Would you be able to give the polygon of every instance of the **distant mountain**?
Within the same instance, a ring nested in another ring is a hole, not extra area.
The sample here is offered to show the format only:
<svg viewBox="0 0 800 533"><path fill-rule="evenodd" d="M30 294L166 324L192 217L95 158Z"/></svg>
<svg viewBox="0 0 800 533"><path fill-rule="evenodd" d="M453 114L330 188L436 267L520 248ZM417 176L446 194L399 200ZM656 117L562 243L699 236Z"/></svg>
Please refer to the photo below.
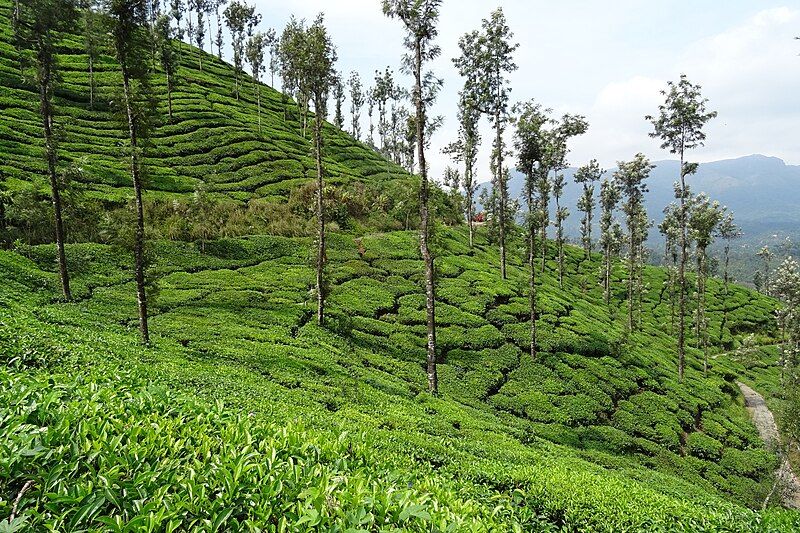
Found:
<svg viewBox="0 0 800 533"><path fill-rule="evenodd" d="M704 192L733 211L738 223L745 230L747 241L767 239L776 234L800 236L800 166L787 164L779 158L756 155L701 164L696 175L687 180L695 193ZM673 184L677 178L680 164L675 160L657 161L648 183L650 191L647 197L647 206L650 217L656 221L661 221L663 208L674 200ZM576 168L569 168L564 172L568 182L562 204L570 208L571 214L567 228L568 235L577 236L579 215L576 205L581 189L572 179ZM522 193L523 175L514 172L509 186L512 197L520 197ZM659 234L655 229L651 233L651 239ZM615 169L610 169L607 173L613 173Z"/></svg>

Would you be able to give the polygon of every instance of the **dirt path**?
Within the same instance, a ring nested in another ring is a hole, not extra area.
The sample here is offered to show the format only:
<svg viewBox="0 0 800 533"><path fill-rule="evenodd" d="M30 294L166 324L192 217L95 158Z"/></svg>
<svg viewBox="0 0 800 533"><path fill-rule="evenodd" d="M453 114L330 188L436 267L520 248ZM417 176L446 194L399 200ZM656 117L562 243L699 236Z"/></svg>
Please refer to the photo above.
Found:
<svg viewBox="0 0 800 533"><path fill-rule="evenodd" d="M756 391L741 382L736 382L745 398L745 404L762 439L769 449L778 449L780 439L777 427L773 415L767 406L763 397ZM782 497L784 506L795 509L800 509L800 481L795 475L787 458L781 452L781 464L777 472L779 483L784 488Z"/></svg>

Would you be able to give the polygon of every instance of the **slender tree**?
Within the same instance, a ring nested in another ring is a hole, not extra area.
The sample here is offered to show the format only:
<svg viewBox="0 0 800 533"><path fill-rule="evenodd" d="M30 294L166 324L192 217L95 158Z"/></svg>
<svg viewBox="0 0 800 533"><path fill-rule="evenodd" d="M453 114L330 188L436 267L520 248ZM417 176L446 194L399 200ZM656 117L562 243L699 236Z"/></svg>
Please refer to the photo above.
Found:
<svg viewBox="0 0 800 533"><path fill-rule="evenodd" d="M679 303L678 364L679 380L683 380L685 369L685 325L687 313L687 296L686 271L688 259L688 204L689 198L686 178L696 172L698 164L686 163L686 152L703 145L707 135L702 130L708 122L717 116L716 112L707 110L707 99L702 97L701 87L690 82L685 75L681 75L679 82L669 82L666 90L661 91L666 100L659 108L658 116L649 116L645 118L653 124L654 130L649 136L662 140L661 148L680 156L679 185L675 190L679 205L680 239L680 253L678 269Z"/></svg>
<svg viewBox="0 0 800 533"><path fill-rule="evenodd" d="M265 69L264 57L265 58L266 39L264 33L258 32L248 38L245 54L247 59L250 64L253 78L253 87L257 102L257 109L259 134L262 134L261 105L261 76Z"/></svg>
<svg viewBox="0 0 800 533"><path fill-rule="evenodd" d="M337 72L335 83L333 87L333 97L335 105L334 124L339 130L344 130L344 124L343 107L344 103L344 83L341 74Z"/></svg>
<svg viewBox="0 0 800 533"><path fill-rule="evenodd" d="M172 120L173 116L173 110L172 93L175 87L175 81L177 70L177 59L173 45L174 31L171 27L169 17L165 15L160 15L156 21L156 29L157 47L161 66L165 74L167 85L168 111L169 119Z"/></svg>
<svg viewBox="0 0 800 533"><path fill-rule="evenodd" d="M194 41L195 28L192 17L192 14L195 8L195 0L186 0L186 6L187 24L186 35L188 43L191 45Z"/></svg>
<svg viewBox="0 0 800 533"><path fill-rule="evenodd" d="M466 217L468 222L470 247L474 247L474 235L475 203L474 199L476 184L474 173L481 139L478 127L480 114L470 102L465 99L463 93L459 103L459 142L461 150L461 160L464 165L464 177L462 182L465 196Z"/></svg>
<svg viewBox="0 0 800 533"><path fill-rule="evenodd" d="M275 86L275 79L274 81L275 74L280 72L279 55L279 41L276 34L276 30L273 28L269 28L265 34L265 43L267 47L269 55L269 63L268 67L271 77L270 86L274 88Z"/></svg>
<svg viewBox="0 0 800 533"><path fill-rule="evenodd" d="M150 34L145 30L148 10L147 0L109 0L109 16L111 23L111 35L113 48L121 72L122 84L122 100L128 128L131 178L133 183L137 220L134 236L135 277L136 281L140 331L142 340L146 344L150 343L145 273L145 229L143 195L142 154L149 127L149 118L154 101L147 99L152 93L149 86L149 74Z"/></svg>
<svg viewBox="0 0 800 533"><path fill-rule="evenodd" d="M80 0L79 4L82 13L82 17L84 44L85 51L87 58L87 65L89 80L89 107L93 110L97 87L95 79L95 65L99 58L101 43L101 28L102 22L98 13L96 0Z"/></svg>
<svg viewBox="0 0 800 533"><path fill-rule="evenodd" d="M542 171L538 173L536 180L536 186L538 197L540 215L539 226L541 246L541 251L540 255L541 261L541 272L544 273L546 269L547 243L547 230L550 224L550 213L549 209L552 190L552 182L549 176L552 163L552 159L551 154L546 153L543 166ZM548 137L547 143L551 143L552 131L547 133ZM553 144L549 144L547 150L551 148Z"/></svg>
<svg viewBox="0 0 800 533"><path fill-rule="evenodd" d="M719 339L723 340L724 330L727 324L728 312L728 305L730 278L730 258L732 242L737 239L741 238L743 234L741 230L735 223L733 212L728 212L721 221L717 232L717 236L724 240L723 257L723 277L725 301L723 303L723 316L720 327Z"/></svg>
<svg viewBox="0 0 800 533"><path fill-rule="evenodd" d="M315 115L314 126L314 150L317 172L317 188L316 193L318 234L317 239L316 288L318 301L317 320L319 325L323 325L326 290L324 276L326 257L324 195L323 135L323 124L330 91L336 82L336 72L334 67L337 57L335 48L325 27L322 13L307 30L306 37L305 56L307 63L305 70L305 83L308 87L313 101Z"/></svg>
<svg viewBox="0 0 800 533"><path fill-rule="evenodd" d="M374 110L376 102L373 93L374 89L370 88L365 91L368 111L369 125L369 130L367 142L370 146L375 146L374 137L374 122L373 120Z"/></svg>
<svg viewBox="0 0 800 533"><path fill-rule="evenodd" d="M306 34L305 21L292 18L284 29L280 39L279 49L282 83L282 87L285 93L294 96L301 114L303 138L306 134L308 113L311 96L307 81L306 71L308 67L308 62L306 46Z"/></svg>
<svg viewBox="0 0 800 533"><path fill-rule="evenodd" d="M548 147L548 136L544 126L550 123L549 110L543 109L535 100L515 105L514 108L516 129L514 143L518 158L516 168L525 176L524 189L527 207L526 223L528 242L530 325L530 357L537 358L537 306L536 267L535 263L536 253L536 238L542 216L541 205L535 198L538 187L540 174L547 172L546 154Z"/></svg>
<svg viewBox="0 0 800 533"><path fill-rule="evenodd" d="M601 182L600 197L600 206L601 210L600 221L600 244L603 250L603 271L602 276L604 292L604 299L606 304L610 304L611 288L611 278L612 262L618 250L620 241L619 236L621 232L614 215L621 198L621 193L615 180L605 179Z"/></svg>
<svg viewBox="0 0 800 533"><path fill-rule="evenodd" d="M425 64L440 56L441 50L434 42L438 34L437 27L441 0L383 0L383 13L390 18L396 18L401 21L406 31L404 42L407 52L403 59L404 69L413 75L414 81L412 92L412 98L415 108L415 117L418 165L421 182L419 198L420 208L420 249L425 265L425 280L427 335L427 371L429 392L438 395L438 376L437 372L434 271L434 262L429 246L430 233L428 168L425 153L428 136L426 129L428 125L427 110L433 103L436 93L435 86L441 87L441 82L424 72Z"/></svg>
<svg viewBox="0 0 800 533"><path fill-rule="evenodd" d="M51 189L51 199L54 215L54 231L57 248L58 263L63 295L69 301L72 297L65 249L66 231L63 219L61 184L58 173L58 150L55 132L55 107L53 103L53 95L60 78L56 54L57 32L67 31L77 19L75 4L70 0L30 0L22 3L18 13L18 28L20 43L32 51L33 80L37 87L39 95L39 107L48 173Z"/></svg>
<svg viewBox="0 0 800 533"><path fill-rule="evenodd" d="M459 41L461 56L453 60L461 76L465 78L465 94L475 109L491 117L495 134L491 165L495 195L499 207L495 210L498 217L501 277L506 279L506 234L508 207L509 202L508 195L507 173L504 169L503 161L506 151L503 136L508 119L509 94L511 90L507 75L518 68L513 59L513 55L519 45L513 43L513 33L509 27L502 9L498 9L492 12L489 18L482 21L481 31L474 31L463 36Z"/></svg>
<svg viewBox="0 0 800 533"><path fill-rule="evenodd" d="M357 71L352 71L348 79L348 85L351 104L351 133L356 139L360 139L361 135L361 110L365 101L365 97L360 76Z"/></svg>
<svg viewBox="0 0 800 533"><path fill-rule="evenodd" d="M218 59L222 60L223 58L224 35L223 28L223 18L221 15L220 8L222 8L227 4L227 0L212 0L217 29L216 30L216 37L214 41L217 47L217 53ZM209 16L209 24L210 22L210 14ZM274 30L272 30L273 34L274 37Z"/></svg>
<svg viewBox="0 0 800 533"><path fill-rule="evenodd" d="M764 245L755 255L761 259L763 268L763 273L761 277L763 290L763 294L771 295L771 263L774 256L768 245Z"/></svg>
<svg viewBox="0 0 800 533"><path fill-rule="evenodd" d="M659 230L665 239L664 259L663 260L667 271L666 288L669 294L671 323L671 334L675 331L677 297L676 288L676 283L678 259L678 245L680 238L680 222L679 207L675 202L671 202L663 211L665 217L659 225Z"/></svg>
<svg viewBox="0 0 800 533"><path fill-rule="evenodd" d="M233 0L226 8L223 13L226 25L231 33L235 74L234 78L235 82L235 93L238 101L239 95L245 55L246 35L257 22L261 19L255 12L255 7L247 5L245 2L238 0Z"/></svg>
<svg viewBox="0 0 800 533"><path fill-rule="evenodd" d="M782 373L781 383L785 405L784 416L789 435L795 439L800 438L800 422L797 417L800 412L800 266L792 257L788 257L777 269L774 276L773 293L784 304L777 310L777 322L782 334L783 342L780 349L781 353L780 362Z"/></svg>
<svg viewBox="0 0 800 533"><path fill-rule="evenodd" d="M642 248L645 236L646 226L642 217L645 195L648 191L646 184L650 172L654 167L643 154L637 154L631 162L618 162L618 169L614 174L614 178L618 186L624 201L622 209L626 216L628 247L628 270L627 274L628 296L628 331L632 333L635 329L635 320L634 311L638 295L636 291L639 271L643 266Z"/></svg>
<svg viewBox="0 0 800 533"><path fill-rule="evenodd" d="M170 12L171 16L175 22L175 35L178 40L178 59L177 57L178 64L180 64L182 51L182 43L184 38L185 32L182 26L182 20L186 8L183 0L170 0Z"/></svg>
<svg viewBox="0 0 800 533"><path fill-rule="evenodd" d="M725 209L716 201L712 202L706 194L700 194L691 202L689 221L690 237L696 244L696 274L697 296L696 325L696 334L698 347L704 351L704 376L708 371L708 326L706 316L706 282L708 274L707 267L707 249L713 244L716 231L725 214Z"/></svg>
<svg viewBox="0 0 800 533"><path fill-rule="evenodd" d="M553 194L556 205L555 219L556 227L556 240L557 254L558 276L559 287L563 289L564 253L564 233L563 229L564 221L569 217L569 211L567 207L561 205L560 201L566 183L562 172L555 175L553 182Z"/></svg>
<svg viewBox="0 0 800 533"><path fill-rule="evenodd" d="M605 172L594 158L586 165L578 169L574 176L574 181L578 184L582 186L582 194L578 201L577 207L583 214L581 222L581 241L586 255L586 259L589 260L591 256L593 244L592 238L593 216L596 205L595 194L595 183L599 182Z"/></svg>
<svg viewBox="0 0 800 533"><path fill-rule="evenodd" d="M199 71L203 70L202 60L203 52L203 47L205 39L205 35L206 31L204 17L208 9L209 0L194 0L194 6L196 10L197 22L195 29L195 44L199 50L198 55Z"/></svg>
<svg viewBox="0 0 800 533"><path fill-rule="evenodd" d="M583 116L565 114L560 121L554 123L554 129L549 138L552 143L548 150L550 162L554 175L552 191L556 202L556 238L558 273L559 286L563 288L564 252L564 237L563 224L569 214L568 208L560 206L560 201L565 184L564 177L562 173L569 165L567 159L569 152L568 143L571 138L585 133L588 128L588 124Z"/></svg>

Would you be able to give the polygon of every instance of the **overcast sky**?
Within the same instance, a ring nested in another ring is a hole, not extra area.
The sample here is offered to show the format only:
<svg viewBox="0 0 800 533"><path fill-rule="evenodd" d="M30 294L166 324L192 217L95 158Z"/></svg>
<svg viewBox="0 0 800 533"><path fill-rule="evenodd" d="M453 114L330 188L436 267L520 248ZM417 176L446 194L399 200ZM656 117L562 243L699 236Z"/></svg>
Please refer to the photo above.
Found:
<svg viewBox="0 0 800 533"><path fill-rule="evenodd" d="M558 113L570 112L585 115L591 125L588 134L573 143L569 162L578 166L596 157L606 168L641 151L656 160L669 158L647 134L650 128L643 115L655 113L662 98L658 91L682 73L700 85L719 116L709 127L707 145L691 156L700 162L760 153L781 158L792 164L800 164L800 42L792 39L800 33L800 6L795 0L779 2L752 0L620 0L609 1L563 0L556 2L542 0L444 0L441 13L439 42L444 54L431 68L446 82L434 112L445 117L444 125L434 138L429 157L432 176L438 178L448 161L439 151L457 135L456 104L462 81L450 60L458 54L458 37L478 27L493 9L501 5L520 45L515 57L519 69L511 75L512 101L535 99ZM390 66L396 69L402 52L402 28L398 22L383 17L379 0L306 0L294 2L255 0L264 18L261 26L282 29L291 14L311 20L320 11L325 13L327 25L338 47L338 69L346 74L355 69L371 84L375 70ZM488 142L481 156L481 182L488 179ZM484 139L489 139L489 125L484 119Z"/></svg>

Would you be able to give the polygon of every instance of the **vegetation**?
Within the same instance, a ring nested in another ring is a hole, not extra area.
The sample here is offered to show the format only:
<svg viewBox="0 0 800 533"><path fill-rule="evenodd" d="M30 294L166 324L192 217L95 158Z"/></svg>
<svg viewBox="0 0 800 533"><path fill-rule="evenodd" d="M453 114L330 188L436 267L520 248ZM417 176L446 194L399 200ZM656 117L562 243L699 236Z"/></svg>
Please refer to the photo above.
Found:
<svg viewBox="0 0 800 533"><path fill-rule="evenodd" d="M767 296L709 275L707 250L714 237L736 238L721 208L700 196L667 210L666 255L694 251L698 270L683 273L699 290L681 312L696 304L696 328L686 328L680 374L674 370L674 272L645 265L643 244L649 223L641 206L650 163L641 155L599 184L600 254L592 252L593 185L603 174L595 164L585 168L583 247L568 246L560 229L567 212L560 192L570 139L588 128L582 116L565 115L557 121L536 101L510 106L507 74L514 69L512 34L500 9L462 39L460 135L448 151L465 170L448 172L448 193L431 181L426 161L431 133L442 121L428 114L442 82L425 68L435 57L440 1L386 1L383 13L403 24L407 54L402 72L414 80L406 90L389 67L376 75L376 87L360 87L350 114L377 107L379 147L369 147L326 121L328 97L344 98L333 42L319 17L310 25L293 18L281 34L256 32L261 16L242 2L171 2L169 17L144 0L114 0L73 28L50 27L49 46L63 79L45 92L62 132L52 166L39 85L20 75L18 59L26 54L21 15L8 0L0 0L0 107L0 232L0 461L0 530L21 531L313 531L792 531L800 528L798 513L768 506L779 458L761 442L738 393L737 379L756 384L776 408L784 434L796 437L797 265L790 261L765 276ZM488 114L495 129L491 214L486 227L472 223L479 117ZM515 200L508 198L503 129L513 123L517 167L526 174L526 220L517 227ZM54 239L53 189L62 193L65 238ZM233 66L222 63L221 15L232 34ZM281 73L284 94L259 83L270 51L269 71ZM95 56L87 38L97 23L110 29ZM184 18L189 42L217 47L217 57L179 41ZM556 241L547 242L551 194L556 202ZM253 68L253 91L244 90L244 61ZM69 265L70 298L64 298L62 265ZM628 234L617 223L621 201Z"/></svg>

